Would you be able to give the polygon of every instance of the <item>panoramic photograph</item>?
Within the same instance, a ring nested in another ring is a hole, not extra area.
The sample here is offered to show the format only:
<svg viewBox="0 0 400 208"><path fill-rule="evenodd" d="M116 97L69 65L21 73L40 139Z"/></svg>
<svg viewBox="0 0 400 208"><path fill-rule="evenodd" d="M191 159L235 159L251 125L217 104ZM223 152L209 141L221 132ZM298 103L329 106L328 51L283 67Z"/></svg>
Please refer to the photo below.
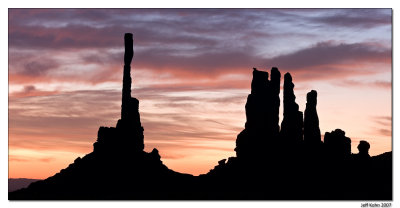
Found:
<svg viewBox="0 0 400 208"><path fill-rule="evenodd" d="M8 9L8 197L9 201L32 200L178 200L349 201L393 201L392 117L392 9Z"/></svg>

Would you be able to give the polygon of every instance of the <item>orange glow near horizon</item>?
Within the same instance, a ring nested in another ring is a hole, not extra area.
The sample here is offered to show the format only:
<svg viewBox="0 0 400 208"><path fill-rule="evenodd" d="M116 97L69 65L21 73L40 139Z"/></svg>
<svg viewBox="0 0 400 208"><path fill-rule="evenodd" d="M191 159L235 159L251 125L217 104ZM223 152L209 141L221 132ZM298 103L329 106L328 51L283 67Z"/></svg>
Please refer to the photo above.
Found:
<svg viewBox="0 0 400 208"><path fill-rule="evenodd" d="M150 152L154 147L159 150L163 163L175 171L197 175L206 173L216 165L218 161L235 155L234 151L236 136L244 128L245 118L244 107L247 95L250 91L251 73L245 83L249 88L234 90L228 89L210 90L210 88L180 91L162 92L162 96L157 92L140 92L140 89L131 91L133 95L139 98L142 124L145 130L145 151ZM33 178L44 179L58 172L76 159L92 151L92 145L96 138L98 126L114 126L119 116L120 100L120 90L114 90L114 101L108 99L101 93L87 100L90 90L81 96L76 96L73 103L70 97L63 98L63 93L57 93L46 95L36 95L25 97L10 97L10 116L19 115L13 112L23 109L24 115L32 118L49 114L48 116L72 116L79 120L80 116L87 118L89 111L93 119L88 120L87 126L75 125L74 120L68 121L62 121L57 119L53 126L43 127L34 125L30 128L22 128L12 122L10 124L9 145L9 178ZM315 87L311 86L306 82L297 83L294 75L296 102L300 105L300 110L304 111L306 93L312 89L318 90L318 101L317 110L319 114L321 133L339 128L343 129L352 140L352 152L357 153L357 147L359 140L366 140L371 143L370 155L377 155L391 150L391 134L383 134L377 129L371 128L373 124L372 120L377 119L375 127L386 129L391 126L391 116L390 91L383 89L337 87L333 90L323 84ZM89 100L102 100L107 106L100 104L92 106L86 106L83 102L93 102ZM108 108L113 109L104 117L100 118L96 112ZM27 108L26 104L39 98L41 106L32 106ZM369 94L371 99L362 94L366 89L376 93ZM68 106L74 110L55 110ZM282 119L282 90L281 99L280 119ZM35 167L41 167L33 171L25 171ZM365 102L369 102L369 105L360 105ZM351 110L357 107L357 111ZM346 92L351 94L340 94ZM74 105L83 105L79 107Z"/></svg>
<svg viewBox="0 0 400 208"><path fill-rule="evenodd" d="M175 171L197 175L206 173L216 165L218 161L235 155L234 151L236 136L244 128L245 118L244 106L249 89L235 92L223 90L219 92L214 91L200 90L189 92L182 92L164 93L163 101L155 99L141 99L140 108L142 124L145 130L145 151L150 152L154 147L159 150L163 163ZM10 128L10 148L9 157L10 167L9 178L33 178L44 179L58 172L76 159L92 151L92 145L96 138L98 126L114 126L119 116L119 95L113 105L115 109L111 113L111 119L102 118L106 123L96 122L83 132L82 125L75 127L70 122L68 126L60 126L47 133L43 132L35 127L31 129L19 129L11 123ZM351 100L340 94L327 96L323 92L330 89L323 88L319 91L317 110L319 114L321 133L341 127L352 140L352 153L358 153L357 147L359 140L366 140L371 143L370 155L377 155L391 150L391 135L381 135L377 130L365 131L373 118L368 115L363 116L363 112L367 112L372 108L378 109L379 103L359 106L357 111L350 111L342 109L344 105L357 106L364 101L362 97ZM380 111L381 115L390 115L387 117L377 118L381 123L383 129L391 126L390 107L390 90L386 95L378 89L381 102L389 103L385 111ZM305 107L305 95L308 89L298 91L295 87L296 99L302 111ZM26 111L26 115L37 116L43 112L34 108L30 111ZM43 141L42 144L33 146L34 142L25 143L29 140ZM40 167L40 169L27 172L26 167ZM341 119L339 115L355 118L353 120ZM65 134L65 131L71 131L82 132L78 134ZM80 111L74 113L78 115L86 110L84 105ZM282 91L281 100L280 119L282 119ZM192 101L187 96L194 96L199 98ZM346 128L356 122L360 124L351 128ZM235 102L231 102L230 96L235 97ZM94 112L100 105L91 108ZM364 89L355 89L355 93ZM176 102L172 104L168 97ZM229 104L224 103L224 97ZM340 88L333 91L340 92ZM342 90L349 91L348 87ZM59 134L51 132L56 130ZM200 101L203 97L205 101ZM330 105L335 102L335 106ZM131 93L135 94L135 90Z"/></svg>

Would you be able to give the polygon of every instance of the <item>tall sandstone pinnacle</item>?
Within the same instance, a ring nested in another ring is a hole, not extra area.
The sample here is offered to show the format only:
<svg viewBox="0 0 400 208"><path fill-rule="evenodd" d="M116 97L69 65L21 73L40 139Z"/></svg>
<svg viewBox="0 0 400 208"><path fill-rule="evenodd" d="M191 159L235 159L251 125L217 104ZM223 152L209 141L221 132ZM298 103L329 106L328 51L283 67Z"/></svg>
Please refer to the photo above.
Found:
<svg viewBox="0 0 400 208"><path fill-rule="evenodd" d="M319 126L319 120L316 108L317 104L317 93L315 90L311 90L311 91L307 93L307 102L304 117L304 141L306 145L318 145L322 143L321 140L321 134Z"/></svg>
<svg viewBox="0 0 400 208"><path fill-rule="evenodd" d="M144 150L144 138L143 133L144 129L141 125L140 119L139 108L139 100L131 96L131 85L132 81L131 74L131 64L134 53L133 50L133 37L131 33L126 33L124 37L125 46L124 61L123 85L122 94L121 114L121 118L117 124L117 128L119 128L126 134L128 140L132 140L132 144L134 149L140 151Z"/></svg>
<svg viewBox="0 0 400 208"><path fill-rule="evenodd" d="M283 140L289 144L297 144L303 141L303 113L299 110L299 106L295 101L296 97L294 94L294 86L290 73L286 73L284 76L283 97L283 119L281 125L281 129L280 136Z"/></svg>
<svg viewBox="0 0 400 208"><path fill-rule="evenodd" d="M279 96L280 92L280 86L281 74L278 69L279 68L273 67L271 70L271 79L270 83L271 97L271 125L271 132L273 137L276 138L279 134L279 114L280 100Z"/></svg>
<svg viewBox="0 0 400 208"><path fill-rule="evenodd" d="M141 153L144 148L144 136L143 132L144 130L141 124L139 110L139 100L131 96L131 87L132 83L131 72L131 63L134 55L133 48L133 35L127 32L124 36L125 51L124 56L124 63L123 80L122 93L121 116L117 123L116 128L112 127L100 127L98 134L98 141L94 144L95 152L104 150L107 145L108 149L115 149L115 152L126 152Z"/></svg>

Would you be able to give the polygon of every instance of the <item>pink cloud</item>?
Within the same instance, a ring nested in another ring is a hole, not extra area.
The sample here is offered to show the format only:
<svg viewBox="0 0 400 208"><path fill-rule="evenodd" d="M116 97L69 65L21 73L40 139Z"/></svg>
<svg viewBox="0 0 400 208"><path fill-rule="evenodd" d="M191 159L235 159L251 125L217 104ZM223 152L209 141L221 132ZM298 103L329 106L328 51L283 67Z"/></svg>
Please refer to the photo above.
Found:
<svg viewBox="0 0 400 208"><path fill-rule="evenodd" d="M9 97L12 98L28 97L33 96L45 96L57 94L60 92L58 91L51 91L39 90L33 85L25 85L23 89L20 91L14 92L9 94Z"/></svg>
<svg viewBox="0 0 400 208"><path fill-rule="evenodd" d="M325 66L342 64L344 65L374 63L374 62L391 64L391 49L383 48L373 47L374 44L366 43L360 43L344 44L346 43L336 44L329 42L321 42L307 48L288 54L283 55L268 59L265 63L290 70L302 69L319 70ZM334 68L331 68L332 71L326 71L330 73L334 73Z"/></svg>
<svg viewBox="0 0 400 208"><path fill-rule="evenodd" d="M374 81L370 82L366 81L346 80L344 80L338 83L338 85L341 85L347 87L364 87L375 88L379 88L391 90L392 88L392 82L384 81Z"/></svg>

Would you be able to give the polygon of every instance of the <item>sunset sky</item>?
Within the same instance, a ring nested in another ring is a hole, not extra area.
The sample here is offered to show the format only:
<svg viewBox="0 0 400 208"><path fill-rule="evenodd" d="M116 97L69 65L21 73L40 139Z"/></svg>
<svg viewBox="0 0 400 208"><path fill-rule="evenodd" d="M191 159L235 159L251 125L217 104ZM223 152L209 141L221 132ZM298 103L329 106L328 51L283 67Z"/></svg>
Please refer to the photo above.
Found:
<svg viewBox="0 0 400 208"><path fill-rule="evenodd" d="M392 150L391 135L392 26L392 9L386 9L118 9L9 9L8 29L9 53L9 178L33 178L44 179L67 167L75 159L91 152L100 126L115 126L120 116L124 45L123 40L124 33L129 32L134 36L134 57L132 62L133 96L140 100L140 114L144 132L145 152L157 148L164 164L175 171L195 174L206 173L216 165L218 161L235 155L234 148L237 134L245 128L245 103L250 90L253 67L268 71L274 66L278 67L282 75L288 71L292 74L296 99L301 111L305 109L306 93L313 89L318 92L318 112L322 134L341 128L352 141L352 153L358 153L357 146L360 140L366 140L371 144L370 155L376 155ZM279 116L282 121L282 102Z"/></svg>

